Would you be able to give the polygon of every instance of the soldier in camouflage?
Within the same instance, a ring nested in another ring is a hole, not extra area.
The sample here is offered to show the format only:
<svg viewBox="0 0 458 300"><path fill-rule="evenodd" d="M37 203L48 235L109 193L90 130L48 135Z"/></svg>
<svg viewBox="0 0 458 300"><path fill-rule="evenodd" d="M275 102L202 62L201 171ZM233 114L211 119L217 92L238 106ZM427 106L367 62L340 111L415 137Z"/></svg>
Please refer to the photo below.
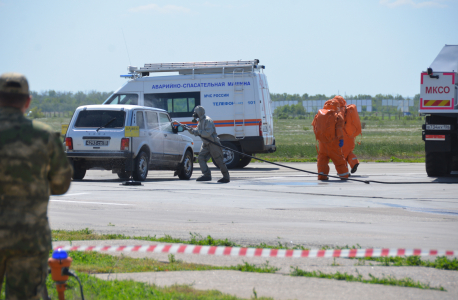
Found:
<svg viewBox="0 0 458 300"><path fill-rule="evenodd" d="M47 208L50 195L64 194L69 189L72 173L72 169L66 157L59 135L53 132L47 125L27 119L23 116L30 104L31 99L27 80L23 75L15 73L6 73L0 76L0 291L6 273L6 283L7 299L39 299L43 290L48 270L47 261L51 247L51 234L47 216Z"/></svg>

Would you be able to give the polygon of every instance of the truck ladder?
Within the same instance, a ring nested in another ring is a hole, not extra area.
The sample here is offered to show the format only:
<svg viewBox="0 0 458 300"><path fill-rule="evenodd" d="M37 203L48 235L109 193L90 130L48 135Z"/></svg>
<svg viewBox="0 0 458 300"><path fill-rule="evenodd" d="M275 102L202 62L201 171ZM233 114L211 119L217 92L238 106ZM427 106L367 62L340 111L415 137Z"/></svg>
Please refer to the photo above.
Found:
<svg viewBox="0 0 458 300"><path fill-rule="evenodd" d="M245 115L244 92L244 71L243 67L238 69L234 69L233 74L234 98L233 96L234 106L234 136L239 139L245 138Z"/></svg>

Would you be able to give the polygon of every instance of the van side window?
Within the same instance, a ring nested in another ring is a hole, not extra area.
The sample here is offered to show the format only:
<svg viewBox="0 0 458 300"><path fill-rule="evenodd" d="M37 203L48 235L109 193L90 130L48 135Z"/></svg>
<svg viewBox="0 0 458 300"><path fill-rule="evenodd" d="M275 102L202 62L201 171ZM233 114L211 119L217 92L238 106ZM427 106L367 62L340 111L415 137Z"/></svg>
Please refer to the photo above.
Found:
<svg viewBox="0 0 458 300"><path fill-rule="evenodd" d="M200 92L185 92L181 93L168 93L148 94L144 94L144 105L147 106L154 107L166 110L172 118L179 117L191 117L196 106L200 105Z"/></svg>
<svg viewBox="0 0 458 300"><path fill-rule="evenodd" d="M145 127L145 125L143 113L142 111L137 111L136 114L136 125L139 126L140 129L144 129Z"/></svg>
<svg viewBox="0 0 458 300"><path fill-rule="evenodd" d="M160 113L159 116L160 118L161 130L165 131L172 132L172 127L171 120L170 120L168 115L163 113Z"/></svg>
<svg viewBox="0 0 458 300"><path fill-rule="evenodd" d="M108 98L103 104L110 104L114 105L121 104L138 105L138 94L114 94Z"/></svg>
<svg viewBox="0 0 458 300"><path fill-rule="evenodd" d="M159 125L158 122L158 117L156 112L153 112L147 111L146 114L147 125L148 129L157 129Z"/></svg>

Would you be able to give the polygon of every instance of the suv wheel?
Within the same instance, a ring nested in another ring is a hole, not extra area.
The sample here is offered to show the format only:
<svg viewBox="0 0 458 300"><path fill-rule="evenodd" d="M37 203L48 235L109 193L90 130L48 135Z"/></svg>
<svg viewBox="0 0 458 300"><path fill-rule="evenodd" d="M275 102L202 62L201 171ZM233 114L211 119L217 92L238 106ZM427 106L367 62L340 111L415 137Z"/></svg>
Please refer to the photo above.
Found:
<svg viewBox="0 0 458 300"><path fill-rule="evenodd" d="M81 180L85 177L86 171L86 169L82 166L82 162L78 161L73 161L73 170L74 168L73 177L72 175L73 180Z"/></svg>
<svg viewBox="0 0 458 300"><path fill-rule="evenodd" d="M126 170L122 170L119 172L117 172L118 177L121 179L126 180L130 178L132 173L130 172L124 171Z"/></svg>
<svg viewBox="0 0 458 300"><path fill-rule="evenodd" d="M184 157L183 162L181 166L181 170L178 176L181 180L188 180L191 178L193 171L193 157L191 151L187 150Z"/></svg>
<svg viewBox="0 0 458 300"><path fill-rule="evenodd" d="M139 181L145 181L148 173L148 155L143 151L142 150L136 158L135 161L133 176L134 180Z"/></svg>

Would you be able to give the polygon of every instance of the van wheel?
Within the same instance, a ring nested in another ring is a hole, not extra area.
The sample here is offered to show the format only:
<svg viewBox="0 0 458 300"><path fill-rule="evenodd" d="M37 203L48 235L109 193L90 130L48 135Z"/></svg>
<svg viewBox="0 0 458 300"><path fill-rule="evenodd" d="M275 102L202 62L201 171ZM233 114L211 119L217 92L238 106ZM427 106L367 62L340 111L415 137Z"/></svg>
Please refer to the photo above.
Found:
<svg viewBox="0 0 458 300"><path fill-rule="evenodd" d="M134 167L133 177L135 181L145 181L147 177L148 171L148 155L143 151L141 151L137 157L136 156Z"/></svg>
<svg viewBox="0 0 458 300"><path fill-rule="evenodd" d="M449 153L437 152L426 152L426 157L425 162L427 175L430 177L437 177L446 176L450 175L452 167L452 162L451 157Z"/></svg>
<svg viewBox="0 0 458 300"><path fill-rule="evenodd" d="M222 148L223 154L223 160L226 165L227 169L232 169L236 168L240 161L240 156L238 153ZM240 150L234 143L230 142L221 142L222 145L237 151L241 151ZM216 167L219 168L214 162L213 162Z"/></svg>
<svg viewBox="0 0 458 300"><path fill-rule="evenodd" d="M73 177L72 175L73 180L81 180L85 177L86 171L86 170L83 166L82 162L78 161L73 161L73 170L74 168Z"/></svg>
<svg viewBox="0 0 458 300"><path fill-rule="evenodd" d="M117 174L119 178L119 179L126 180L130 178L132 173L130 172L124 171L126 170L122 170L119 172L117 172Z"/></svg>
<svg viewBox="0 0 458 300"><path fill-rule="evenodd" d="M191 152L192 151L187 150L184 157L183 162L181 165L181 170L178 176L181 180L188 180L191 178L193 171L193 156Z"/></svg>
<svg viewBox="0 0 458 300"><path fill-rule="evenodd" d="M239 162L237 166L239 168L244 168L246 166L251 162L252 158L247 156L243 156L241 155L242 157ZM253 155L250 153L246 153L251 156Z"/></svg>

